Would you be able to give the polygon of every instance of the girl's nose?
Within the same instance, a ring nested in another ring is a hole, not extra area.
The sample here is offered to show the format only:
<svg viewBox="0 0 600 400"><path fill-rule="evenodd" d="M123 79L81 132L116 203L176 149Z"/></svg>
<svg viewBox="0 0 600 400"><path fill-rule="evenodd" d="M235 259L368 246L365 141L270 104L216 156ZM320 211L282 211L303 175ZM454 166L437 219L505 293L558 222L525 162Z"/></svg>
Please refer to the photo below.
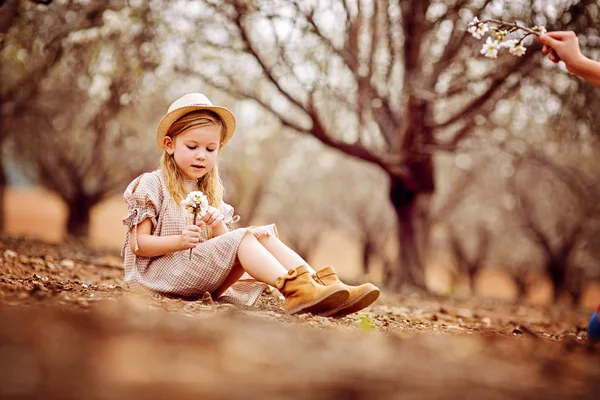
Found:
<svg viewBox="0 0 600 400"><path fill-rule="evenodd" d="M206 159L206 155L204 151L199 151L198 153L197 151L196 158L200 160L204 160Z"/></svg>

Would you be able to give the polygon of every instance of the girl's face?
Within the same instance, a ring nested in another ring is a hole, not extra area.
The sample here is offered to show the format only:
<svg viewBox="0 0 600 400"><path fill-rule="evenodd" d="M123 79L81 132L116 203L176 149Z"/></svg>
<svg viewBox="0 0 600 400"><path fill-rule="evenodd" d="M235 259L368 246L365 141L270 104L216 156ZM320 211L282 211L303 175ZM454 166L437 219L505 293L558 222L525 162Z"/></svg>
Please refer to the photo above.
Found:
<svg viewBox="0 0 600 400"><path fill-rule="evenodd" d="M210 171L216 163L221 140L221 129L219 125L214 124L191 128L180 134L173 139L169 137L164 138L165 149L171 155L173 155L175 163L185 176L189 179L198 180Z"/></svg>

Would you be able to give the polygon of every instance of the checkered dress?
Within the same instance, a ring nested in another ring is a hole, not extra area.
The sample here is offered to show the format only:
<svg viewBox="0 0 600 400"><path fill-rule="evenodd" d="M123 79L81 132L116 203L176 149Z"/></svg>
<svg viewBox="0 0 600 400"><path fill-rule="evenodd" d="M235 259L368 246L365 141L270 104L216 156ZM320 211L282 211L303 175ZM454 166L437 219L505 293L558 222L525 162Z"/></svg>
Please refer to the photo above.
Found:
<svg viewBox="0 0 600 400"><path fill-rule="evenodd" d="M240 217L234 217L233 207L223 202L220 208L229 232L209 240L206 226L201 229L201 240L193 250L191 261L188 250L181 251L157 257L149 257L135 256L131 250L131 240L137 247L137 225L149 217L152 223L152 234L158 236L179 235L187 224L183 208L172 199L166 187L162 170L157 170L138 177L127 188L123 195L128 207L128 215L122 220L128 229L122 252L124 259L126 281L132 289L144 288L160 294L193 298L202 296L206 292L213 292L223 283L235 264L240 262L237 258L237 250L246 231L253 233L257 238L262 235L278 235L275 225L235 229L231 227ZM266 285L245 274L220 297L234 303L245 305L253 305ZM190 180L187 184L190 191L194 190L195 182Z"/></svg>

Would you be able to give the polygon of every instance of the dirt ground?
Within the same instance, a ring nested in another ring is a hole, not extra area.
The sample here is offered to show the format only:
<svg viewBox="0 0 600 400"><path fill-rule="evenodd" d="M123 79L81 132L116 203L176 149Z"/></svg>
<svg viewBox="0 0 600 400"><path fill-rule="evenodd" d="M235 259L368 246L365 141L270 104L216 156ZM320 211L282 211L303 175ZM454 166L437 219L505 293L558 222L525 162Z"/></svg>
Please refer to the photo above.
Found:
<svg viewBox="0 0 600 400"><path fill-rule="evenodd" d="M13 236L20 236L57 243L64 237L64 229L68 208L54 193L38 187L22 187L8 186L5 195L6 234ZM321 239L308 261L317 268L333 265L342 278L353 280L363 274L361 262L362 257L360 245L345 232L339 230ZM89 247L115 253L120 250L125 236L125 231L121 221L127 210L121 195L116 195L95 206L91 213ZM475 290L480 295L511 300L517 296L517 286L502 266L489 265L478 274ZM453 261L448 255L441 253L429 260L425 276L428 288L437 293L448 293L449 286L454 286L455 295L469 293L468 281L452 285L448 268ZM532 284L527 297L529 302L539 304L549 304L552 300L552 287L550 282L542 278ZM589 282L583 291L580 306L593 311L600 302L600 282ZM382 265L376 261L370 267L369 280L373 282L382 282ZM285 242L285 231L279 230L281 234ZM277 221L260 221L265 224L272 223Z"/></svg>
<svg viewBox="0 0 600 400"><path fill-rule="evenodd" d="M537 399L596 398L600 390L600 345L588 343L586 329L590 312L538 305L517 305L504 300L440 297L421 293L385 294L372 306L363 312L337 320L307 315L289 316L282 312L280 300L265 293L253 308L240 308L227 304L140 296L126 290L120 257L75 246L4 237L0 241L0 399L165 399L227 399L231 398L292 399L338 398L359 399L505 399Z"/></svg>

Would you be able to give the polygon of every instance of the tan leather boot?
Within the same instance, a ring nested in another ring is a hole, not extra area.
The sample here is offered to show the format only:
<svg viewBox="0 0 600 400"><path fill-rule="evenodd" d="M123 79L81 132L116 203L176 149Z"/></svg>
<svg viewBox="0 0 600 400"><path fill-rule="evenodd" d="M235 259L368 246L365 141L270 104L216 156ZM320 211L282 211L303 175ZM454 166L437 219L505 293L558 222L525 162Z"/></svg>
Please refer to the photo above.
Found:
<svg viewBox="0 0 600 400"><path fill-rule="evenodd" d="M332 267L327 267L316 272L313 278L317 282L328 287L341 285L348 290L350 294L347 300L342 304L336 308L330 310L318 315L325 316L330 316L335 318L339 318L363 309L377 300L380 294L380 290L374 285L370 283L366 283L359 286L352 286L344 284L339 280L335 271Z"/></svg>
<svg viewBox="0 0 600 400"><path fill-rule="evenodd" d="M309 312L315 314L319 314L338 307L346 302L350 292L341 284L336 285L324 286L316 283L312 278L306 266L301 266L294 269L290 269L287 274L276 279L275 286L285 298L283 309L290 314L296 314Z"/></svg>

